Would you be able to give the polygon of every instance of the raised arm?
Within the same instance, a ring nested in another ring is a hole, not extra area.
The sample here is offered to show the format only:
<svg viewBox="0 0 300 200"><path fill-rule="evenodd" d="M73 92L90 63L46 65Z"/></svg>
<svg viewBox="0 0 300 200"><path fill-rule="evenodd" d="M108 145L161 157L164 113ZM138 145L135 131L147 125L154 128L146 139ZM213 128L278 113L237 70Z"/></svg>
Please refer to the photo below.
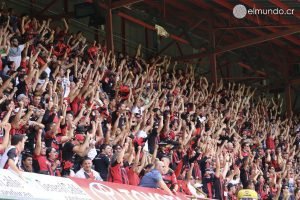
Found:
<svg viewBox="0 0 300 200"><path fill-rule="evenodd" d="M34 151L34 155L39 156L41 151L42 145L42 129L39 129L37 132L37 139Z"/></svg>
<svg viewBox="0 0 300 200"><path fill-rule="evenodd" d="M117 162L120 163L124 160L123 159L124 155L128 148L129 144L126 142L123 147L121 151L117 156Z"/></svg>
<svg viewBox="0 0 300 200"><path fill-rule="evenodd" d="M69 29L68 23L67 22L65 18L62 19L62 20L64 24L65 28L64 33L67 34Z"/></svg>
<svg viewBox="0 0 300 200"><path fill-rule="evenodd" d="M172 191L171 191L163 180L162 178L158 183L159 187L165 191L170 195L173 195Z"/></svg>
<svg viewBox="0 0 300 200"><path fill-rule="evenodd" d="M159 146L160 145L156 144L154 150L151 161L151 163L154 163L156 159L158 151Z"/></svg>
<svg viewBox="0 0 300 200"><path fill-rule="evenodd" d="M11 126L9 123L3 123L0 125L4 128L5 134L3 138L2 144L0 144L0 151L2 151L6 149L9 143L10 134Z"/></svg>
<svg viewBox="0 0 300 200"><path fill-rule="evenodd" d="M62 137L61 139L61 143L64 143L72 139L74 135L74 131L76 128L76 126L74 125L72 125L71 129L67 131L67 135Z"/></svg>
<svg viewBox="0 0 300 200"><path fill-rule="evenodd" d="M86 152L87 154L86 150L88 149L90 140L90 136L91 135L87 134L85 140L83 144L78 145L74 146L73 151L74 152L81 156L85 156Z"/></svg>

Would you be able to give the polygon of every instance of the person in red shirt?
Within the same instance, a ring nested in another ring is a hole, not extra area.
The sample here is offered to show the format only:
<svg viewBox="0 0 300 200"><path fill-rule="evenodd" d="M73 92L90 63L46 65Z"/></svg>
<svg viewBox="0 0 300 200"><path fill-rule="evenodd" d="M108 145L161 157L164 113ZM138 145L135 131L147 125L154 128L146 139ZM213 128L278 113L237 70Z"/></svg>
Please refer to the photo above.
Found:
<svg viewBox="0 0 300 200"><path fill-rule="evenodd" d="M87 50L88 54L90 57L90 58L94 59L96 57L99 50L99 48L96 44L96 41L94 41L93 46L92 46Z"/></svg>
<svg viewBox="0 0 300 200"><path fill-rule="evenodd" d="M61 164L59 160L58 159L58 154L55 148L51 147L52 148L47 148L46 153L47 160L50 164L51 165L50 174L52 176L61 176L60 169L61 171Z"/></svg>
<svg viewBox="0 0 300 200"><path fill-rule="evenodd" d="M128 143L125 143L124 147L123 148L119 145L116 146L116 151L112 158L110 168L109 166L109 170L108 181L111 182L123 184L129 184L128 175L123 165L123 159L124 155L128 148Z"/></svg>
<svg viewBox="0 0 300 200"><path fill-rule="evenodd" d="M37 132L37 136L36 145L34 151L34 157L33 157L35 161L35 171L38 173L50 175L51 173L51 163L47 160L46 155L46 147L44 141L42 144L42 129L39 129Z"/></svg>
<svg viewBox="0 0 300 200"><path fill-rule="evenodd" d="M135 160L133 164L127 168L127 172L128 176L129 184L132 185L138 186L140 182L140 180L139 175L143 168L145 161L145 156L143 156L141 165L139 166L140 157L141 151L141 146L138 146L138 151L136 155L135 156Z"/></svg>
<svg viewBox="0 0 300 200"><path fill-rule="evenodd" d="M170 162L170 158L168 157L164 157L160 159L162 160L160 161L164 162L164 167L162 177L167 186L174 192L177 192L178 190L178 184L176 176L173 170L169 168Z"/></svg>

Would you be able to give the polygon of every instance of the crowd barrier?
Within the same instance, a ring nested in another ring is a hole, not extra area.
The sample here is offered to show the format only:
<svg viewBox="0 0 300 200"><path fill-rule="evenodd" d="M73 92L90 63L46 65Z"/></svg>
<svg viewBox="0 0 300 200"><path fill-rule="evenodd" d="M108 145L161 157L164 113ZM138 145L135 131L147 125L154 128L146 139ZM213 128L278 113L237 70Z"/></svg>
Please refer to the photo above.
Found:
<svg viewBox="0 0 300 200"><path fill-rule="evenodd" d="M180 193L172 196L168 195L163 191L159 189L154 189L121 184L109 183L111 182L94 181L76 178L65 178L24 172L22 178L8 170L0 169L0 199L7 199L30 200L28 199L37 200L109 200L180 200L191 199Z"/></svg>

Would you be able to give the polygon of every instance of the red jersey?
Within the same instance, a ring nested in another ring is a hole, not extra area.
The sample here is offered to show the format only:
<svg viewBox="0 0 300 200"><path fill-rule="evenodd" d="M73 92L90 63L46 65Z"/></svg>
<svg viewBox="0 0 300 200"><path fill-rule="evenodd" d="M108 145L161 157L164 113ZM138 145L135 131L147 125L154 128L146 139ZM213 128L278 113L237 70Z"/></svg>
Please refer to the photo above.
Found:
<svg viewBox="0 0 300 200"><path fill-rule="evenodd" d="M126 169L128 177L129 183L131 185L138 186L140 182L140 179L138 175L133 169L134 168L130 167Z"/></svg>
<svg viewBox="0 0 300 200"><path fill-rule="evenodd" d="M34 155L34 159L38 162L40 172L41 171L46 171L50 172L51 166L51 165L47 159L46 156L38 155Z"/></svg>
<svg viewBox="0 0 300 200"><path fill-rule="evenodd" d="M275 143L274 139L269 136L268 135L266 142L267 148L273 150L275 150Z"/></svg>
<svg viewBox="0 0 300 200"><path fill-rule="evenodd" d="M175 174L173 170L171 169L169 169L167 173L162 175L162 177L167 186L171 189L173 189L177 183L177 179Z"/></svg>
<svg viewBox="0 0 300 200"><path fill-rule="evenodd" d="M115 163L117 164L112 164L109 168L109 172L108 181L111 182L123 184L129 184L128 177L126 170L122 167L121 167L120 163Z"/></svg>
<svg viewBox="0 0 300 200"><path fill-rule="evenodd" d="M187 182L183 180L178 180L179 190L181 192L185 193L187 195L192 195L192 194L188 188Z"/></svg>

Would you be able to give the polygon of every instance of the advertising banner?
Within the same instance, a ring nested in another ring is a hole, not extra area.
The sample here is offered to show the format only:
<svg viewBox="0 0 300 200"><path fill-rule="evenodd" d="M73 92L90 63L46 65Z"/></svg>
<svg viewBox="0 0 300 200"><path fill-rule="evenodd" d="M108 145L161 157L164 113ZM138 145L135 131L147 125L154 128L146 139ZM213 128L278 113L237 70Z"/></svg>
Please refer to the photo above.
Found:
<svg viewBox="0 0 300 200"><path fill-rule="evenodd" d="M187 199L183 194L179 193L175 195L171 196L168 195L163 191L159 189L154 189L142 187L120 184L112 183L108 182L92 181L84 180L86 179L70 178L75 182L83 188L93 199L102 200L182 200Z"/></svg>
<svg viewBox="0 0 300 200"><path fill-rule="evenodd" d="M73 178L66 178L23 172L23 179L9 170L0 169L0 199L6 199L31 200L29 199L38 200L111 200L182 200L189 199L184 194L180 193L171 196L166 194L163 190L120 184L98 181L93 181L85 179Z"/></svg>

